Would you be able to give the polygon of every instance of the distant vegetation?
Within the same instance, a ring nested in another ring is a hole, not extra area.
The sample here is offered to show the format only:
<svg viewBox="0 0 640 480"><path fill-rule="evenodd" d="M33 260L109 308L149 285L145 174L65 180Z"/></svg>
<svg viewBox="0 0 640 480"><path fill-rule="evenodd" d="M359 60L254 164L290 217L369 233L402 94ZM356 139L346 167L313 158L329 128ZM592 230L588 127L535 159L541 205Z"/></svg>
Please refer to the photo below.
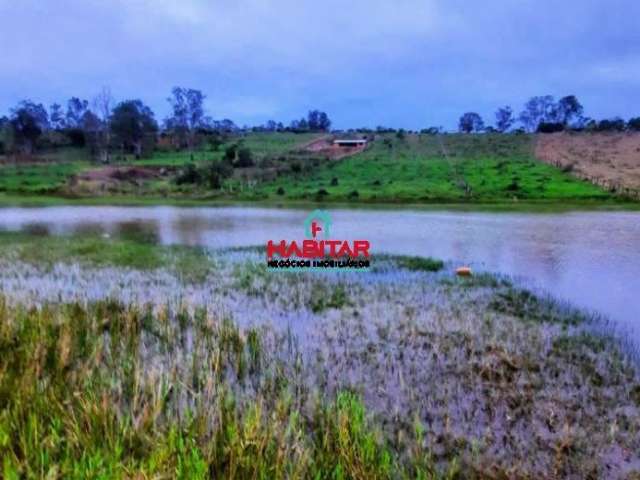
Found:
<svg viewBox="0 0 640 480"><path fill-rule="evenodd" d="M459 119L459 131L464 133L481 132L498 132L503 133L509 131L518 121L521 125L519 131L526 132L551 133L568 130L573 131L601 132L614 131L621 132L626 130L631 131L640 131L640 117L632 118L627 122L618 117L607 119L597 120L584 115L584 108L575 95L568 95L561 98L557 101L550 95L531 97L525 104L520 114L516 117L511 106L505 106L498 109L495 114L495 127L486 126L480 114L473 112L464 113Z"/></svg>
<svg viewBox="0 0 640 480"><path fill-rule="evenodd" d="M439 127L428 127L418 132L382 127L344 132L329 131L332 123L326 112L311 109L305 117L291 121L287 126L272 119L261 126L239 128L231 119L215 120L208 115L204 106L205 95L198 90L175 86L168 98L171 114L160 123L147 105L136 99L116 102L108 89L103 89L91 102L74 97L63 107L56 103L49 108L27 100L20 102L7 117L0 118L0 192L10 199L17 196L110 197L211 200L237 200L383 202L498 202L518 200L604 200L612 195L572 176L572 172L540 163L534 158L531 132L582 131L634 131L640 129L640 117L626 122L620 119L593 120L584 116L584 109L575 96L565 96L556 102L551 96L532 97L517 117L509 105L497 109L495 126L488 126L477 112L466 112L460 119L459 128L463 135L446 133ZM366 137L370 143L365 151L333 156L306 145L328 134Z"/></svg>

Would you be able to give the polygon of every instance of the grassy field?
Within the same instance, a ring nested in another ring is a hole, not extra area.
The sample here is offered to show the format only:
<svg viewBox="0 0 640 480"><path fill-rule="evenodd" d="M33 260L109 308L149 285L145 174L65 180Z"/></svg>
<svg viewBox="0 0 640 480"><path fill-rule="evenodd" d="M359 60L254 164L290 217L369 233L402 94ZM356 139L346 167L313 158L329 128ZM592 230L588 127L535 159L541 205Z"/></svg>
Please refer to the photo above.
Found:
<svg viewBox="0 0 640 480"><path fill-rule="evenodd" d="M85 169L89 168L89 164L77 162L75 163L51 163L36 165L12 165L0 166L0 192L8 192L16 194L32 195L45 194L54 194L60 190L66 183L71 176Z"/></svg>
<svg viewBox="0 0 640 480"><path fill-rule="evenodd" d="M258 158L283 155L289 152L319 136L317 133L298 134L283 132L272 132L268 133L253 133L238 137L232 137L220 146L215 151L206 146L196 150L193 155L193 162L208 162L221 160L226 147L232 144L238 144L251 150ZM141 166L166 166L170 167L183 166L192 161L190 152L186 151L176 152L166 152L158 151L150 158L137 160L129 159L130 163Z"/></svg>
<svg viewBox="0 0 640 480"><path fill-rule="evenodd" d="M458 135L431 136L423 135L400 139L390 136L381 141L377 141L364 153L297 175L290 175L257 188L254 195L263 195L272 198L278 195L288 199L321 199L325 201L352 201L405 203L461 201L466 202L481 202L523 200L567 200L610 199L612 195L599 188L534 159L531 152L531 138L527 136L484 135L480 136Z"/></svg>
<svg viewBox="0 0 640 480"><path fill-rule="evenodd" d="M310 134L275 133L254 133L238 138L231 138L216 150L206 147L193 152L156 151L152 157L135 160L129 157L122 165L154 169L153 178L111 180L106 184L94 183L86 188L72 187L69 181L74 174L101 167L81 160L78 153L69 154L70 162L58 161L21 166L0 165L0 203L29 203L41 196L40 203L65 202L65 198L102 203L256 202L279 203L329 202L349 205L366 204L516 204L525 202L555 204L618 205L632 202L534 158L532 137L528 135L463 135L459 134L433 135L378 136L366 151L340 160L331 160L315 154L300 152L300 147L318 135ZM233 144L251 149L256 166L249 168L236 168L215 188L208 179L211 167L220 164L226 147ZM196 174L189 178L184 176L189 164Z"/></svg>
<svg viewBox="0 0 640 480"><path fill-rule="evenodd" d="M633 473L640 449L640 377L635 364L618 341L607 333L598 319L525 289L511 279L482 272L466 280L454 276L452 265L425 258L378 256L370 273L268 273L260 249L207 250L156 245L143 238L55 237L2 233L0 237L0 448L2 478L292 478L377 479L418 478L601 478ZM201 274L185 276L197 264Z"/></svg>

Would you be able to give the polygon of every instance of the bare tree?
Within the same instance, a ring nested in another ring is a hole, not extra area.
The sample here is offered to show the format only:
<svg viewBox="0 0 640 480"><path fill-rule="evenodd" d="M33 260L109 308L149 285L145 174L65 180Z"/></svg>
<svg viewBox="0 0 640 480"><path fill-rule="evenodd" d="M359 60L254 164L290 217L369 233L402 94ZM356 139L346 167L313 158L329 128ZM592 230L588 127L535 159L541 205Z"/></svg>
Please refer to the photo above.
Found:
<svg viewBox="0 0 640 480"><path fill-rule="evenodd" d="M512 110L510 106L506 106L498 109L495 114L496 118L496 128L499 132L503 133L507 131L511 128L515 121Z"/></svg>
<svg viewBox="0 0 640 480"><path fill-rule="evenodd" d="M93 110L100 120L100 130L97 144L98 144L100 160L103 163L110 163L111 131L111 117L115 102L109 87L104 86L93 100Z"/></svg>

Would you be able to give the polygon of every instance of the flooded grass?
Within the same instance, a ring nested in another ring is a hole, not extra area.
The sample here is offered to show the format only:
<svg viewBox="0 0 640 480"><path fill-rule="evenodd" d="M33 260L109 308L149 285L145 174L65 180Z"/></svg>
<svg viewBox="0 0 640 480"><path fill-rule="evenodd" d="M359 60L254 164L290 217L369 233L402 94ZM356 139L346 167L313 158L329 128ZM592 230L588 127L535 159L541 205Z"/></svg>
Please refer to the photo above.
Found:
<svg viewBox="0 0 640 480"><path fill-rule="evenodd" d="M0 257L0 450L2 478L128 478L132 477L229 478L623 478L640 468L640 380L636 365L615 337L598 327L599 319L521 288L513 279L485 274L458 280L447 263L437 272L401 268L406 258L382 256L371 273L270 273L265 269L263 253L256 249L207 251L145 245L162 260L145 268L111 261L91 262L92 250L62 247L45 262L18 255L23 241L3 247ZM183 274L205 264L195 279ZM120 241L110 241L106 251Z"/></svg>
<svg viewBox="0 0 640 480"><path fill-rule="evenodd" d="M436 272L440 270L444 267L444 263L440 260L427 257L421 257L412 256L408 257L403 257L398 263L400 267L408 270L415 271L419 271Z"/></svg>

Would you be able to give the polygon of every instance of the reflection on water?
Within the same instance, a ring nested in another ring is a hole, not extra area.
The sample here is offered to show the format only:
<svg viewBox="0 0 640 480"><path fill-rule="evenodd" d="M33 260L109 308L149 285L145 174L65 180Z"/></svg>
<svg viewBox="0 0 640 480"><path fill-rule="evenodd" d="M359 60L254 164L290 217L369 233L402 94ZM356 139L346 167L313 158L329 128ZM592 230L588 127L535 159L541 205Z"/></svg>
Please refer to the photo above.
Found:
<svg viewBox="0 0 640 480"><path fill-rule="evenodd" d="M640 212L582 212L551 214L411 211L334 210L332 232L336 238L366 238L372 242L372 251L432 256L471 264L475 268L501 272L528 278L538 286L583 307L597 310L640 330L640 302L637 297L640 291ZM221 247L263 244L268 240L299 239L303 236L303 222L308 210L231 207L219 208L129 207L53 207L49 208L0 208L0 229L27 230L41 234L96 233L118 236L137 236L162 243Z"/></svg>

